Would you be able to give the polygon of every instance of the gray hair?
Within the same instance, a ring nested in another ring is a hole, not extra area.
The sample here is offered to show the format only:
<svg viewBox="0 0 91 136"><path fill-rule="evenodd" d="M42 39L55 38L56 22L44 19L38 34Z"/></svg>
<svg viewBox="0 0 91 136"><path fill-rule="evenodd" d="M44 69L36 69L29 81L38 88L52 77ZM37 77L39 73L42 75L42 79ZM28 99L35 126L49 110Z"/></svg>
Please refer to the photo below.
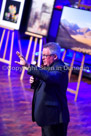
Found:
<svg viewBox="0 0 91 136"><path fill-rule="evenodd" d="M42 47L45 48L49 48L49 49L51 53L52 54L56 54L59 60L61 58L61 54L60 56L61 50L61 46L57 43L54 42L50 42L46 44Z"/></svg>

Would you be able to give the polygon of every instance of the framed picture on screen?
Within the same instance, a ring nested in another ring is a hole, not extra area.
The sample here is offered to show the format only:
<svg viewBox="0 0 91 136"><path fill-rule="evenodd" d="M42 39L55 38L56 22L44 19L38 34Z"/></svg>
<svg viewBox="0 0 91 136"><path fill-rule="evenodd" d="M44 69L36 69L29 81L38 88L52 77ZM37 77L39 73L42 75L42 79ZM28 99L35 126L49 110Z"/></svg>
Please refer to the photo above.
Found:
<svg viewBox="0 0 91 136"><path fill-rule="evenodd" d="M0 25L5 27L18 30L19 29L22 16L24 5L25 0L3 0L2 6L1 9L0 21Z"/></svg>
<svg viewBox="0 0 91 136"><path fill-rule="evenodd" d="M60 20L59 28L58 29L58 33L56 38L56 42L58 42L62 48L70 49L84 53L89 54L91 54L91 11L84 10L80 9L73 8L64 6Z"/></svg>
<svg viewBox="0 0 91 136"><path fill-rule="evenodd" d="M32 4L31 9L29 14L29 18L28 20L26 32L28 32L34 34L38 36L39 35L43 36L47 36L51 20L53 9L54 4L55 0L47 0L49 1L45 0L38 0L40 1L36 0L32 0Z"/></svg>

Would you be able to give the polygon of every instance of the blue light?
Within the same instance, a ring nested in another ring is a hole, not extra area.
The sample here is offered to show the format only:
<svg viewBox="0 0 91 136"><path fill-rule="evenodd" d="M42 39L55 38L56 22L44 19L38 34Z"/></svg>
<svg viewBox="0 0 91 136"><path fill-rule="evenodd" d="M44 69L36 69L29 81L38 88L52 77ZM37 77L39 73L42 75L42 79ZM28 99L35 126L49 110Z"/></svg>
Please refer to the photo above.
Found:
<svg viewBox="0 0 91 136"><path fill-rule="evenodd" d="M90 73L91 71L89 70L84 70L88 73Z"/></svg>
<svg viewBox="0 0 91 136"><path fill-rule="evenodd" d="M62 48L61 51L62 52L64 52L66 50Z"/></svg>
<svg viewBox="0 0 91 136"><path fill-rule="evenodd" d="M35 55L38 56L39 54L39 52L36 52Z"/></svg>

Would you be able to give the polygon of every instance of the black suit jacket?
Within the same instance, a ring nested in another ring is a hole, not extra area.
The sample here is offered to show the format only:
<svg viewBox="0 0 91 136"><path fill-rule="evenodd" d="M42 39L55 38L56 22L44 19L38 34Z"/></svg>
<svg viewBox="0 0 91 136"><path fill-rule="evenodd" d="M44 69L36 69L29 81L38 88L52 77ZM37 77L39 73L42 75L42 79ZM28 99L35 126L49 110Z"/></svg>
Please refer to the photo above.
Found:
<svg viewBox="0 0 91 136"><path fill-rule="evenodd" d="M36 121L39 126L44 126L61 123L68 123L69 121L69 113L67 103L66 92L68 84L68 72L64 64L61 60L57 60L51 64L50 67L47 67L42 69L36 66L32 65L30 65L30 67L28 70L28 74L31 75L32 75L38 79L37 81L32 84L32 88L34 89L34 93L32 105L32 115L33 121Z"/></svg>

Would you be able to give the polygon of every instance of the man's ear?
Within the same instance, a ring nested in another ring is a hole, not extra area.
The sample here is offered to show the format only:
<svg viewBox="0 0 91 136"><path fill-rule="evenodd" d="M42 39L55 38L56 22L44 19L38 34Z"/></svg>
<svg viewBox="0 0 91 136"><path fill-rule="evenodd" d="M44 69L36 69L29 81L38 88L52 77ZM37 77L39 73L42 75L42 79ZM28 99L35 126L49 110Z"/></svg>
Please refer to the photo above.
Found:
<svg viewBox="0 0 91 136"><path fill-rule="evenodd" d="M58 59L58 57L55 53L54 58L54 60Z"/></svg>

